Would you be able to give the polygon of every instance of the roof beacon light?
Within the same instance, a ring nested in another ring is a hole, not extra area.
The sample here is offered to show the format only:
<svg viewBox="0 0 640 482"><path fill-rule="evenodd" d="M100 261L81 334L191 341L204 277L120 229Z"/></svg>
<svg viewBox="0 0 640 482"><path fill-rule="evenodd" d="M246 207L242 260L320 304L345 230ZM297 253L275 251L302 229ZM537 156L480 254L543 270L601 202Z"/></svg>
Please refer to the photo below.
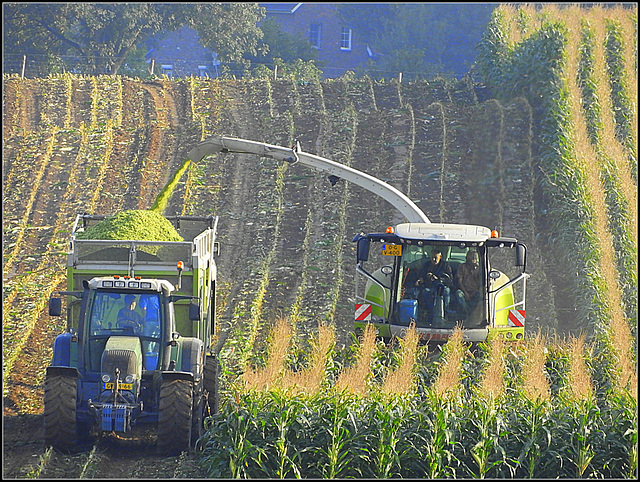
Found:
<svg viewBox="0 0 640 482"><path fill-rule="evenodd" d="M386 232L388 234L394 234L395 230L394 229L392 226L388 226L390 227L387 227Z"/></svg>
<svg viewBox="0 0 640 482"><path fill-rule="evenodd" d="M493 238L498 238L499 236L499 234L497 230L493 230L492 232L491 230L491 234L490 237Z"/></svg>

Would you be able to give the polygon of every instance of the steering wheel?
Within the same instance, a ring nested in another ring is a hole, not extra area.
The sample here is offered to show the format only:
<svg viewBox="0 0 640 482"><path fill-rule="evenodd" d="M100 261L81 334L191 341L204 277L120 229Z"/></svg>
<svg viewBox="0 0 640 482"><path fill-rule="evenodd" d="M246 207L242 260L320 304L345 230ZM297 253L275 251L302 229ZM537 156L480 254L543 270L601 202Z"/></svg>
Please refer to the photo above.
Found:
<svg viewBox="0 0 640 482"><path fill-rule="evenodd" d="M139 332L140 332L142 328L141 324L131 319L122 319L124 320L119 320L117 323L118 328L120 328L126 331Z"/></svg>
<svg viewBox="0 0 640 482"><path fill-rule="evenodd" d="M447 273L442 272L444 273L442 273L437 274L433 273L428 273L427 275L431 281L439 280L442 281L446 281L451 280L451 276Z"/></svg>

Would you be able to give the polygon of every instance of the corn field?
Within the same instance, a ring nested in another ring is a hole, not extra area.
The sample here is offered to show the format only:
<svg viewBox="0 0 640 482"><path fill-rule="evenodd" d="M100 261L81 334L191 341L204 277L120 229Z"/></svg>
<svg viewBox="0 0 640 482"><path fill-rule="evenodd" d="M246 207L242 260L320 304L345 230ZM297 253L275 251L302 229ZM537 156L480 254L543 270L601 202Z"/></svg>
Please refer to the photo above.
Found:
<svg viewBox="0 0 640 482"><path fill-rule="evenodd" d="M541 334L517 345L507 345L500 339L471 348L463 343L460 330L442 349L419 346L414 328L392 348L378 343L371 325L351 348L345 351L336 351L332 329L321 325L306 351L301 349L288 319L281 319L273 326L265 356L255 358L239 376L227 371L230 382L223 398L227 400L220 412L207 420L208 432L197 442L202 464L210 477L239 478L590 478L634 478L637 473L637 393L610 376L612 353L602 344L587 345L584 337L565 340L546 340Z"/></svg>
<svg viewBox="0 0 640 482"><path fill-rule="evenodd" d="M568 310L575 310L579 324L575 327L584 330L629 324L636 334L637 315L637 10L618 7L561 7L550 5L543 8L502 6L494 12L493 19L480 46L479 65L483 75L503 99L524 95L534 106L534 123L540 126L536 135L540 162L539 182L542 200L538 210L543 210L548 228L548 249L562 253L546 271L550 279L561 277L567 272L579 273L556 299Z"/></svg>

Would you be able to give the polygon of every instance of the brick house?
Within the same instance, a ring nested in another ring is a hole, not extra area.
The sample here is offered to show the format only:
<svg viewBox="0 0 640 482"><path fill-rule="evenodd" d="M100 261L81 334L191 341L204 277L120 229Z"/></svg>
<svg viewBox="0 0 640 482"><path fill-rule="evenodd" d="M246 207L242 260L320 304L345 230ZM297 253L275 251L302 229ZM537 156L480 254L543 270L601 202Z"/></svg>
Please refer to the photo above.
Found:
<svg viewBox="0 0 640 482"><path fill-rule="evenodd" d="M330 78L338 77L350 70L354 71L360 67L364 67L372 52L367 47L358 37L358 33L349 25L339 18L335 4L325 3L260 3L266 10L266 16L277 21L283 31L290 34L302 34L318 51L317 61L320 63L325 77Z"/></svg>
<svg viewBox="0 0 640 482"><path fill-rule="evenodd" d="M335 4L323 3L263 3L259 5L266 9L266 16L276 20L284 32L291 34L301 34L318 50L317 61L326 78L337 78L349 70L353 71L365 66L371 54L366 44L362 43L355 31L338 17ZM198 34L192 29L186 26L174 32L164 32L154 38L146 56L147 61L153 68L156 75L166 74L171 77L200 76L217 77L219 73L218 62L214 53L200 44Z"/></svg>

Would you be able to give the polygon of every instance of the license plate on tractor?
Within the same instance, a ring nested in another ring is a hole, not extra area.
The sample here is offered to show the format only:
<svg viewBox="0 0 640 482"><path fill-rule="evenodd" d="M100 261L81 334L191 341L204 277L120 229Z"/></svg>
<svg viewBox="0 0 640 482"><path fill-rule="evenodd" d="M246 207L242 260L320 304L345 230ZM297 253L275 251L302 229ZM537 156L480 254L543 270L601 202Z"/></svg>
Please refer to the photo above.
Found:
<svg viewBox="0 0 640 482"><path fill-rule="evenodd" d="M402 254L402 245L383 245L383 249L382 254L385 256L401 256Z"/></svg>
<svg viewBox="0 0 640 482"><path fill-rule="evenodd" d="M133 390L133 384L131 383L119 383L118 385L118 389L121 390ZM112 382L106 382L108 383L103 383L103 389L106 390L110 390L114 389L114 383Z"/></svg>

